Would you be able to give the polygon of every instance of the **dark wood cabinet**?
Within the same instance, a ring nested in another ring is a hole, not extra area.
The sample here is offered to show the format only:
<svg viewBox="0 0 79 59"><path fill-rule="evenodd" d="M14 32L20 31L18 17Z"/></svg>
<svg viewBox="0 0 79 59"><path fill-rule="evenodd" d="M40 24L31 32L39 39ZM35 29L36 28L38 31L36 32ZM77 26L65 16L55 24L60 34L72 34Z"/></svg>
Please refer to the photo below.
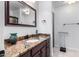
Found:
<svg viewBox="0 0 79 59"><path fill-rule="evenodd" d="M22 57L50 57L50 39L48 39L42 42L36 46L32 48L28 51L24 53L21 55L19 56Z"/></svg>
<svg viewBox="0 0 79 59"><path fill-rule="evenodd" d="M46 50L47 52L46 47L46 46L42 48L41 51L41 55L42 57L46 57L47 55Z"/></svg>
<svg viewBox="0 0 79 59"><path fill-rule="evenodd" d="M48 58L50 55L50 40L47 40L47 46L46 47L47 51L46 52Z"/></svg>
<svg viewBox="0 0 79 59"><path fill-rule="evenodd" d="M41 57L41 52L39 51L32 57Z"/></svg>

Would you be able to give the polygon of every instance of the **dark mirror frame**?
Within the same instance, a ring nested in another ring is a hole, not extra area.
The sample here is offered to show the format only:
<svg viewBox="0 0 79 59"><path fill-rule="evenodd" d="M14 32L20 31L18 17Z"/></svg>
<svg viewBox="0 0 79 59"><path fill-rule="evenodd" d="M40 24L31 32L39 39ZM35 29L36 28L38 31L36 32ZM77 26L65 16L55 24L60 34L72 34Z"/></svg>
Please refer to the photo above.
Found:
<svg viewBox="0 0 79 59"><path fill-rule="evenodd" d="M34 11L35 11L35 25L22 24L17 24L9 23L9 15L10 17L9 12L9 8L10 4L9 6L9 1L5 1L5 25L9 25L18 26L23 26L32 27L36 27L36 9L35 9L24 2L22 1L17 1L20 2L27 4L26 5Z"/></svg>

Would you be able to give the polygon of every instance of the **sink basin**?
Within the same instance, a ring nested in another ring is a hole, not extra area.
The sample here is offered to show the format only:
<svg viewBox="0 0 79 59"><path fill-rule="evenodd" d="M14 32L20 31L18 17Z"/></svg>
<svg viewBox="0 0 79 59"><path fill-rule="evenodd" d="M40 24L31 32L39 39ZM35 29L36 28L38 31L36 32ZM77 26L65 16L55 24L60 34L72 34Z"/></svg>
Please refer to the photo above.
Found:
<svg viewBox="0 0 79 59"><path fill-rule="evenodd" d="M40 41L36 39L34 40L27 40L24 42L25 48L30 46L31 43L39 42Z"/></svg>
<svg viewBox="0 0 79 59"><path fill-rule="evenodd" d="M28 43L37 42L40 40L27 40L26 42Z"/></svg>

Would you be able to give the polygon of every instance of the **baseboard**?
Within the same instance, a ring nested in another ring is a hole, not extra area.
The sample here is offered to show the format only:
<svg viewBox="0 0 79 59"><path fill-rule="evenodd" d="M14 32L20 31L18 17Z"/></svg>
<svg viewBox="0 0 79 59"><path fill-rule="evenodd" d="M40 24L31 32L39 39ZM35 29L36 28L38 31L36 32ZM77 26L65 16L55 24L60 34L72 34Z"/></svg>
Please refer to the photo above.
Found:
<svg viewBox="0 0 79 59"><path fill-rule="evenodd" d="M68 48L67 46L66 50L69 51L67 50L74 51L78 51L79 53L79 49L75 48Z"/></svg>
<svg viewBox="0 0 79 59"><path fill-rule="evenodd" d="M66 51L74 51L79 52L79 49L75 48L66 47ZM53 47L59 49L60 51L60 47Z"/></svg>

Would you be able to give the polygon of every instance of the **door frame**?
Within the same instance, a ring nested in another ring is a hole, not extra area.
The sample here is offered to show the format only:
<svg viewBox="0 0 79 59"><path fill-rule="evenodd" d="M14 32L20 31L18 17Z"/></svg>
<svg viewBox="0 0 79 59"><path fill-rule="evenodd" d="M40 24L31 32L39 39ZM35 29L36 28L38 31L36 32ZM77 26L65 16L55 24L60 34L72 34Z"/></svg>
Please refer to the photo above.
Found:
<svg viewBox="0 0 79 59"><path fill-rule="evenodd" d="M55 22L54 18L55 16L54 12L52 12L52 16L53 22L52 21L53 28L52 26L53 30L52 29L53 33L52 31L53 36L52 34L53 40L53 47L55 47Z"/></svg>

